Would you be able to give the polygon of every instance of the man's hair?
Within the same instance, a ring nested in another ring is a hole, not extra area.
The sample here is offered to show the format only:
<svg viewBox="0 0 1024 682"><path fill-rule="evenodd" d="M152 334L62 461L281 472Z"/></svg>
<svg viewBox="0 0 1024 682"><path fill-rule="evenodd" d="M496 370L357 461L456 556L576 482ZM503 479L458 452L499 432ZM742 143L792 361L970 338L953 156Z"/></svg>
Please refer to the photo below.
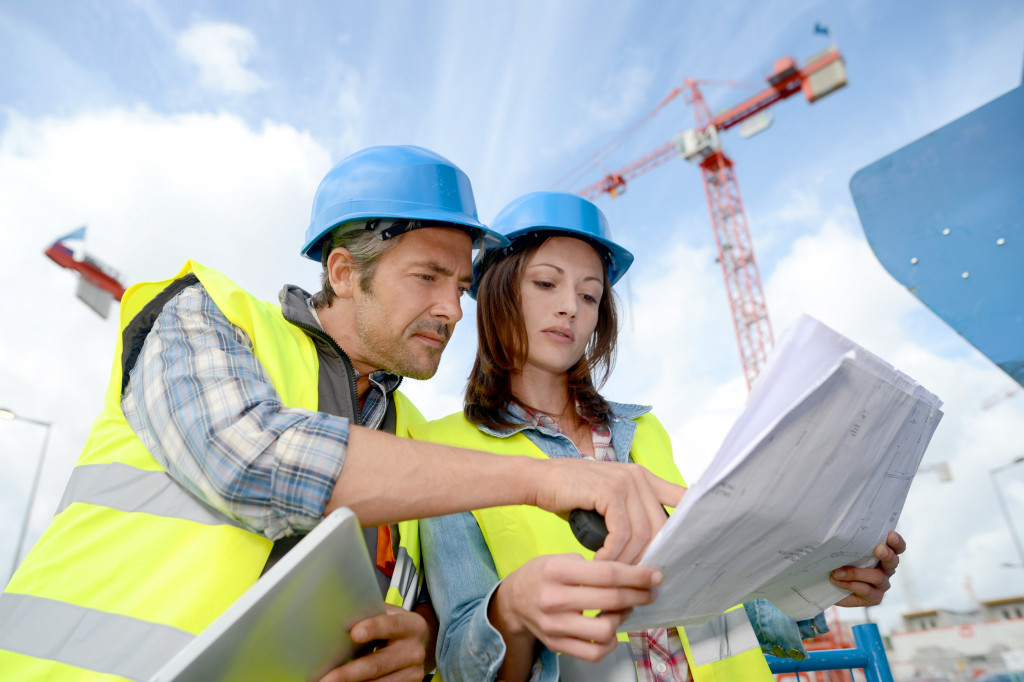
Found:
<svg viewBox="0 0 1024 682"><path fill-rule="evenodd" d="M399 234L389 239L382 239L367 227L367 221L354 221L335 228L323 242L321 258L322 265L321 288L311 299L315 308L324 308L330 305L336 295L330 283L330 277L328 269L328 257L335 248L344 247L350 252L353 262L353 266L359 276L359 287L366 293L371 293L373 276L380 258L398 245L405 233Z"/></svg>
<svg viewBox="0 0 1024 682"><path fill-rule="evenodd" d="M545 240L540 239L489 266L481 279L477 295L478 350L466 389L464 413L468 421L495 429L514 426L503 412L513 400L533 409L512 394L511 378L525 365L528 354L528 342L522 309L521 284L526 264ZM618 326L616 300L605 270L603 294L599 303L597 324L582 357L568 371L569 399L578 401L580 418L591 423L605 423L611 418L611 408L597 390L606 381L613 367ZM599 378L595 385L595 372Z"/></svg>

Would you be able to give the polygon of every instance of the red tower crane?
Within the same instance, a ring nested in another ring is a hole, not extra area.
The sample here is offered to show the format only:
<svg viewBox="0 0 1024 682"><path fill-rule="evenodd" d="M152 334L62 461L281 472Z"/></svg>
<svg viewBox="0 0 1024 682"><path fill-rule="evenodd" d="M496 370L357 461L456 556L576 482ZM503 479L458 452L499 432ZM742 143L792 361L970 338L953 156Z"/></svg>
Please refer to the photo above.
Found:
<svg viewBox="0 0 1024 682"><path fill-rule="evenodd" d="M103 318L108 316L110 305L113 300L121 301L126 288L120 281L120 274L112 268L99 260L85 253L78 258L73 250L64 242L74 240L84 240L86 228L83 226L69 234L59 238L44 250L44 254L61 267L76 272L79 277L76 296Z"/></svg>
<svg viewBox="0 0 1024 682"><path fill-rule="evenodd" d="M748 137L768 127L772 121L768 107L801 91L811 103L844 86L846 82L845 64L836 47L832 46L808 60L802 69L790 56L776 60L773 71L766 79L770 86L735 106L715 115L711 114L698 86L713 81L689 79L670 93L655 109L610 143L605 149L619 146L623 138L648 120L678 94L683 94L695 110L695 128L684 131L673 140L577 192L591 200L604 192L615 198L624 192L628 182L677 156L699 163L701 170L720 262L728 296L746 382L749 388L765 363L773 338L764 295L732 160L722 150L718 134L740 124L741 135ZM603 150L593 156L609 153Z"/></svg>

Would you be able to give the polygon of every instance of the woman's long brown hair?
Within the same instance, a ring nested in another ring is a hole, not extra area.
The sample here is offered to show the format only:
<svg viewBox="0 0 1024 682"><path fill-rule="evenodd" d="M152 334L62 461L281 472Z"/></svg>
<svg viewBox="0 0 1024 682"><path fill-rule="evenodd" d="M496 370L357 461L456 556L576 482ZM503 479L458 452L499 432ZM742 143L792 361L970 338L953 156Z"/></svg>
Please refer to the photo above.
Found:
<svg viewBox="0 0 1024 682"><path fill-rule="evenodd" d="M512 377L522 369L528 356L528 343L523 315L520 288L526 264L547 238L541 237L506 257L501 257L486 270L480 281L477 296L478 349L466 389L464 413L468 421L495 429L509 428L514 425L507 417L504 409L514 400L529 408L512 393ZM579 401L580 419L592 423L606 423L611 417L610 407L596 389L606 381L613 367L618 329L617 310L613 292L605 271L603 294L599 303L597 325L582 357L568 371L569 400Z"/></svg>

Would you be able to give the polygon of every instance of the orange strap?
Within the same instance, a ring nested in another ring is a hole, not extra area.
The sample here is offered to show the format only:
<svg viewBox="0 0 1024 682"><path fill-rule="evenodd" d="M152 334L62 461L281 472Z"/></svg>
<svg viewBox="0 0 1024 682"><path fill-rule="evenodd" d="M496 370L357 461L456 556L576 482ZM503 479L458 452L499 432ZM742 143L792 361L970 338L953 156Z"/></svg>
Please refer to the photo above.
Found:
<svg viewBox="0 0 1024 682"><path fill-rule="evenodd" d="M392 544L392 533L390 525L380 525L378 529L376 553L376 567L389 577L393 575L396 562Z"/></svg>

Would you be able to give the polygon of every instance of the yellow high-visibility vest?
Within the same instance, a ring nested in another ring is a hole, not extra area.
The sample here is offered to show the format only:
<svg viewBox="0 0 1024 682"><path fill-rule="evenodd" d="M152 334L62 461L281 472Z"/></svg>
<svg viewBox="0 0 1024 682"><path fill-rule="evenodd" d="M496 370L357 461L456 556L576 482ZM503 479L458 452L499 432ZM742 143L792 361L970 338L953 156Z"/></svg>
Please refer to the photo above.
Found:
<svg viewBox="0 0 1024 682"><path fill-rule="evenodd" d="M284 406L317 410L319 365L314 344L307 334L283 318L279 306L256 299L220 273L190 260L172 280L134 285L127 291L120 305L121 332L102 412L94 423L54 519L17 570L0 599L0 676L5 680L146 680L259 578L274 543L200 501L172 479L133 432L121 411L123 354L139 351L136 347L123 348L123 330L142 312L155 318L160 311L145 307L167 288L186 277L195 276L228 320L247 333ZM414 604L420 583L418 526L415 521L399 524L400 548L387 601L399 605ZM409 426L424 420L408 399L395 391L396 434L407 437Z"/></svg>
<svg viewBox="0 0 1024 682"><path fill-rule="evenodd" d="M578 553L591 561L594 553L579 544L566 521L551 512L524 505L514 505L477 510L473 512L494 561L499 577L504 578L531 559L546 554ZM409 430L413 438L506 455L526 455L539 459L548 459L547 455L521 432L506 438L498 438L482 432L459 412L442 419L413 427ZM682 485L686 485L672 459L670 438L657 418L649 413L635 419L636 429L630 454L631 459L661 478ZM683 627L678 630L695 682L772 682L773 678L761 650L757 648L708 664L694 666L691 648ZM625 633L619 633L620 643L627 640Z"/></svg>

